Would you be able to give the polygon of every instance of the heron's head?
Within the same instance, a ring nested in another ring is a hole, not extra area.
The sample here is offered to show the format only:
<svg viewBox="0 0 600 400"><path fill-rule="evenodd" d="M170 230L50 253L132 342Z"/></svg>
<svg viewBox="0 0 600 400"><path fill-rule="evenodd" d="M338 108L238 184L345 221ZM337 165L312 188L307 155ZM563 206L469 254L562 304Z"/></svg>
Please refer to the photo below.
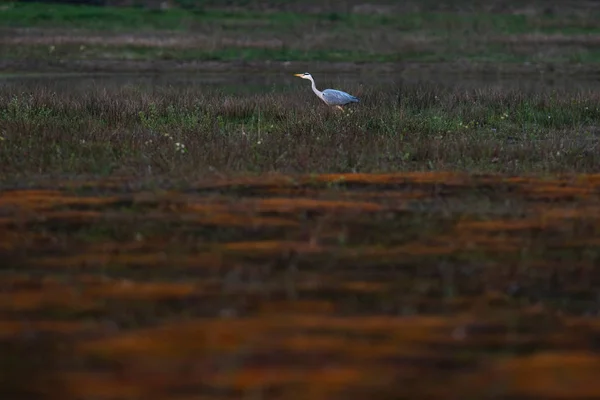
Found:
<svg viewBox="0 0 600 400"><path fill-rule="evenodd" d="M310 73L306 72L302 74L295 74L293 75L299 77L303 79L311 79L312 77Z"/></svg>

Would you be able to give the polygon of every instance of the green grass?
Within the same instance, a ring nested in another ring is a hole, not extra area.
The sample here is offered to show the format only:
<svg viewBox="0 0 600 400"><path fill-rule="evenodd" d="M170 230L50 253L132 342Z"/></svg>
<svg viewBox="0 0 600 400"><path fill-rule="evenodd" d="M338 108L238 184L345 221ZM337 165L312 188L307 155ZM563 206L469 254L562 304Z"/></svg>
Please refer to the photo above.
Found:
<svg viewBox="0 0 600 400"><path fill-rule="evenodd" d="M509 46L490 46L478 51L479 46L473 49L456 49L449 45L438 51L439 46L425 46L421 49L412 49L406 52L380 53L367 50L333 49L308 50L283 46L279 48L253 48L229 46L211 49L155 47L128 45L124 46L88 45L68 45L8 45L2 46L4 60L39 60L63 62L75 60L135 60L142 61L163 60L200 61L214 60L219 61L316 61L339 62L450 62L462 60L473 62L504 63L542 62L549 63L600 63L600 50L591 48L579 48L563 47L559 51L534 53L534 54L515 51Z"/></svg>
<svg viewBox="0 0 600 400"><path fill-rule="evenodd" d="M283 12L271 13L215 11L192 12L178 9L174 9L163 12L133 8L113 8L59 5L43 6L39 4L21 4L17 3L0 14L0 25L14 27L61 27L106 30L124 30L131 31L145 29L189 30L192 22L218 23L225 29L234 28L237 23L250 22L258 26L268 23L281 27L297 23L328 23L335 27L345 25L350 28L370 28L380 25L386 25L401 30L422 30L435 26L448 25L463 26L483 23L492 27L514 27L524 28L524 18L508 16L508 21L504 16L487 18L481 21L475 16L464 17L439 14L411 14L394 17L388 16L362 16L339 14L313 15L287 13Z"/></svg>
<svg viewBox="0 0 600 400"><path fill-rule="evenodd" d="M140 60L168 59L181 60L248 60L389 62L408 61L442 62L462 60L499 63L545 62L552 63L598 63L600 55L593 38L585 35L599 33L596 14L525 15L486 13L419 12L377 15L363 15L347 13L308 13L241 11L210 9L196 11L173 9L163 12L134 8L117 8L13 3L0 12L0 26L5 28L5 37L0 43L0 49L6 60L57 59L65 60L82 59ZM24 34L15 28L39 28L43 31Z"/></svg>
<svg viewBox="0 0 600 400"><path fill-rule="evenodd" d="M513 50L510 46L502 45L489 46L484 48L462 49L456 48L451 45L442 48L438 46L425 46L421 49L414 49L405 52L391 53L371 52L367 50L329 49L308 50L296 48L269 48L227 47L210 49L194 48L179 48L139 46L131 45L120 46L64 44L66 45L32 45L28 46L16 45L3 45L3 60L41 60L61 62L77 60L130 60L141 61L164 60L197 61L292 61L307 62L316 61L339 62L442 62L467 61L473 63L523 63L529 61L559 64L564 63L600 63L600 50L593 48L581 48L563 47L559 50L552 52L529 53Z"/></svg>
<svg viewBox="0 0 600 400"><path fill-rule="evenodd" d="M50 89L25 84L11 86L0 95L0 120L3 125L0 142L0 158L7 161L0 167L5 174L42 173L112 174L116 171L149 171L153 173L198 174L214 171L225 173L278 171L285 172L374 172L404 170L458 170L515 173L588 172L598 169L598 132L596 127L600 114L597 94L552 92L526 93L510 90L470 90L430 85L408 85L400 87L373 87L366 90L350 86L344 88L361 98L361 103L348 108L344 114L331 111L305 87L262 94L229 94L204 88L165 86L149 89L129 85L121 88Z"/></svg>
<svg viewBox="0 0 600 400"><path fill-rule="evenodd" d="M271 28L288 28L303 24L324 25L332 29L370 29L384 27L401 31L417 31L441 35L458 32L466 33L470 35L489 34L513 34L534 32L547 33L594 33L600 32L600 27L593 23L596 15L565 16L523 15L484 13L417 12L388 15L363 15L339 12L316 14L309 14L285 12L229 11L215 9L190 11L176 8L164 11L159 11L136 8L123 8L76 6L55 4L13 3L0 13L0 26L11 27L53 27L113 31L174 30L195 31L195 24L219 25L224 29L239 29L250 24L258 27L267 25Z"/></svg>

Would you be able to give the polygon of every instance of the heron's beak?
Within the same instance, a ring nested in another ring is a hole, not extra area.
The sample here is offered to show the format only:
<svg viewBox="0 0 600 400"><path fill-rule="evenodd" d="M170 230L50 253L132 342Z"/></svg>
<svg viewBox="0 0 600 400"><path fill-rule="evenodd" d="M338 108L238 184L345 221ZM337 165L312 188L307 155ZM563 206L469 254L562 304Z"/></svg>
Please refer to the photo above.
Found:
<svg viewBox="0 0 600 400"><path fill-rule="evenodd" d="M301 77L304 75L302 74L294 74L294 76Z"/></svg>

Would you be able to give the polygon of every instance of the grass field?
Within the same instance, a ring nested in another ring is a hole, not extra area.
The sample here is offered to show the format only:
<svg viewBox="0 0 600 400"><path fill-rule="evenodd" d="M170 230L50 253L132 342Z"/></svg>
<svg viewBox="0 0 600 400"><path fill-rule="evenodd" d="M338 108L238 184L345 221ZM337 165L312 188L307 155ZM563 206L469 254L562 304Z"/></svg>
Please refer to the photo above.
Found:
<svg viewBox="0 0 600 400"><path fill-rule="evenodd" d="M7 3L0 8L0 399L198 399L592 399L600 396L598 378L600 223L600 92L597 80L598 14L596 3L557 1L526 5L500 1L474 10L457 1L450 7L438 2L362 4L357 1L260 2L235 0L222 7L211 1L196 2L194 7L161 12L136 8L109 8ZM319 88L335 87L362 99L341 112L327 108L294 73L312 71Z"/></svg>
<svg viewBox="0 0 600 400"><path fill-rule="evenodd" d="M420 84L391 88L347 88L361 98L363 103L340 112L329 109L316 98L305 82L296 78L299 85L264 94L225 94L200 88L162 87L150 89L140 86L118 87L82 87L79 91L67 85L55 90L45 90L33 85L13 85L0 95L0 112L4 123L0 156L6 160L0 168L6 174L50 173L93 174L129 173L151 175L174 172L178 175L190 177L213 172L261 173L274 171L294 173L353 172L382 172L402 170L460 170L474 172L537 173L598 171L598 93L545 92L528 94L515 91L452 89Z"/></svg>
<svg viewBox="0 0 600 400"><path fill-rule="evenodd" d="M0 16L0 26L4 31L0 46L4 60L20 60L34 58L60 61L95 59L156 60L218 60L223 61L244 60L386 62L418 61L433 62L544 63L587 63L600 61L600 52L596 35L600 30L596 23L600 12L594 9L590 12L559 11L555 13L498 13L481 11L466 13L431 11L364 14L345 12L296 13L287 11L261 12L242 8L194 10L176 9L161 12L132 8L109 8L15 3L6 5Z"/></svg>

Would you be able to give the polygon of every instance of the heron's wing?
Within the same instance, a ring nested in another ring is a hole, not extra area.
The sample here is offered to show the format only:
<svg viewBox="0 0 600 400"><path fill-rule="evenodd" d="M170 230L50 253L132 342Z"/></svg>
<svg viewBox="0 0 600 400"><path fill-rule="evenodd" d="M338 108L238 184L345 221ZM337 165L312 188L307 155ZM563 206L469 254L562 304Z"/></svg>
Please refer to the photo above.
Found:
<svg viewBox="0 0 600 400"><path fill-rule="evenodd" d="M329 105L342 105L347 104L353 102L359 102L358 98L349 94L345 92L333 89L327 89L323 91L323 97Z"/></svg>

